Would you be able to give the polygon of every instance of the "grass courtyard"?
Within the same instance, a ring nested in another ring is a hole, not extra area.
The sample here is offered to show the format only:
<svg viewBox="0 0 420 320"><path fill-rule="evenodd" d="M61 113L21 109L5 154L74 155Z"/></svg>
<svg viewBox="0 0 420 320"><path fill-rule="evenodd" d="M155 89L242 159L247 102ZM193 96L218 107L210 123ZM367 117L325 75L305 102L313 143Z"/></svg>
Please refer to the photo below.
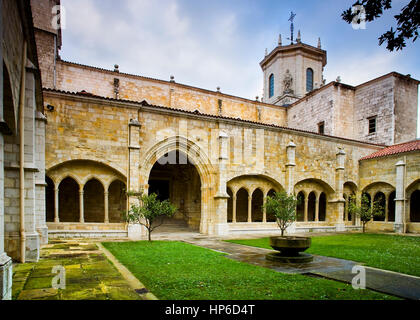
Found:
<svg viewBox="0 0 420 320"><path fill-rule="evenodd" d="M145 285L158 299L169 300L326 300L360 300L393 299L393 297L367 290L355 290L349 285L329 280L298 275L284 274L268 269L227 259L224 254L182 242L172 242L158 241L150 243L144 241L140 242L110 242L102 244Z"/></svg>
<svg viewBox="0 0 420 320"><path fill-rule="evenodd" d="M408 274L409 275L420 276L420 237L414 237L393 235L377 234L342 234L344 235L322 236L312 237L312 246L307 252L313 254L349 260L362 263L371 267ZM244 240L233 240L228 242L251 246L271 249L268 238Z"/></svg>

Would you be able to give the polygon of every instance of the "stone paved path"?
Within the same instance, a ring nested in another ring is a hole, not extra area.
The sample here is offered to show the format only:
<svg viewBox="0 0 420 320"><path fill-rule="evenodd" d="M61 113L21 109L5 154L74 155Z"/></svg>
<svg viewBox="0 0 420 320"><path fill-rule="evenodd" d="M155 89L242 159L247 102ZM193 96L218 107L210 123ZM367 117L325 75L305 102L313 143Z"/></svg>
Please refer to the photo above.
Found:
<svg viewBox="0 0 420 320"><path fill-rule="evenodd" d="M110 263L95 243L76 240L74 241L51 241L49 245L43 247L41 254L41 258L38 263L18 264L14 266L13 283L13 300L139 300L143 297L135 292L114 266ZM52 272L53 266L64 266L66 273L66 286L65 290L52 288L52 281L55 276Z"/></svg>
<svg viewBox="0 0 420 320"><path fill-rule="evenodd" d="M298 273L307 275L324 277L330 279L350 283L355 276L352 272L354 266L363 264L341 259L318 256L314 256L314 261L310 263L298 264L284 264L276 262L272 262L265 259L265 255L273 251L267 249L252 247L225 242L215 239L205 239L201 237L192 238L183 240L188 243L228 254L227 258L275 270L284 273ZM366 288L406 299L420 300L420 278L412 276L366 267Z"/></svg>

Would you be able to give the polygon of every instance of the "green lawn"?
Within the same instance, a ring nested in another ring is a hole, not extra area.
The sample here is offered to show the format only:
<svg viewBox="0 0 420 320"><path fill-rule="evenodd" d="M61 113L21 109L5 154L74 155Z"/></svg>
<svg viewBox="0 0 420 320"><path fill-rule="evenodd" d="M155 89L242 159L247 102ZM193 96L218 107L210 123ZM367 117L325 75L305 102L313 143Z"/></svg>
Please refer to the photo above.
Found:
<svg viewBox="0 0 420 320"><path fill-rule="evenodd" d="M143 283L148 289L160 299L167 300L269 300L305 299L310 300L343 299L347 300L360 299L393 299L388 296L367 290L353 290L350 285L324 279L312 278L306 276L281 274L272 270L227 259L224 254L203 248L180 242L141 242L124 242L104 243L103 245Z"/></svg>
<svg viewBox="0 0 420 320"><path fill-rule="evenodd" d="M420 237L413 237L392 235L376 234L350 234L346 235L322 236L312 238L312 246L307 252L318 255L340 258L360 262L372 267L408 274L416 276L420 276ZM268 238L252 240L239 240L229 241L234 243L264 248L270 248Z"/></svg>

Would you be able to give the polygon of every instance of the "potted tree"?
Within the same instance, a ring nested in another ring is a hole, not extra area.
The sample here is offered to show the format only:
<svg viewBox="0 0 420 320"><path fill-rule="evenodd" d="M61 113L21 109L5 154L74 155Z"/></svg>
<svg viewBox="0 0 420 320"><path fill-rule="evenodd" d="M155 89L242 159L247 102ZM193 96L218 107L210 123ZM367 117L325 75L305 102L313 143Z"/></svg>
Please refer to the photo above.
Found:
<svg viewBox="0 0 420 320"><path fill-rule="evenodd" d="M354 196L350 197L349 206L349 212L353 215L359 217L362 223L363 229L363 233L367 232L366 231L366 225L376 217L383 217L384 213L384 209L379 202L373 202L372 206L370 200L365 193L364 195L363 193L360 206L358 205Z"/></svg>
<svg viewBox="0 0 420 320"><path fill-rule="evenodd" d="M271 253L267 255L267 260L289 263L301 263L313 261L313 256L302 253L311 247L311 238L305 237L300 237L284 236L289 226L296 221L296 208L298 201L294 195L289 195L284 191L279 193L275 193L273 197L267 197L266 203L263 206L268 214L275 216L278 225L281 231L281 237L270 237L270 246L275 250L279 252L275 253Z"/></svg>
<svg viewBox="0 0 420 320"><path fill-rule="evenodd" d="M154 194L148 195L143 195L137 196L140 204L133 204L130 209L126 215L126 219L128 223L131 223L144 226L148 232L148 240L152 241L151 237L152 233L156 228L160 227L163 223L163 217L173 217L177 210L178 209L167 200L161 201L157 199L157 195L153 193Z"/></svg>

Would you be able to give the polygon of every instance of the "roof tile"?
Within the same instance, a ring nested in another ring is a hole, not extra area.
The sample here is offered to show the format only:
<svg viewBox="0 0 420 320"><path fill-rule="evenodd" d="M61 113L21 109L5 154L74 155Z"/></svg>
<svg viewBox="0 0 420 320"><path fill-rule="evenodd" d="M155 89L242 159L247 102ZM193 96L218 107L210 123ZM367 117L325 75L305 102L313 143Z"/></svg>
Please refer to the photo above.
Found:
<svg viewBox="0 0 420 320"><path fill-rule="evenodd" d="M376 152L368 156L361 159L362 160L367 160L372 159L389 156L404 153L420 150L420 140L415 140L413 141L401 144L391 146Z"/></svg>

